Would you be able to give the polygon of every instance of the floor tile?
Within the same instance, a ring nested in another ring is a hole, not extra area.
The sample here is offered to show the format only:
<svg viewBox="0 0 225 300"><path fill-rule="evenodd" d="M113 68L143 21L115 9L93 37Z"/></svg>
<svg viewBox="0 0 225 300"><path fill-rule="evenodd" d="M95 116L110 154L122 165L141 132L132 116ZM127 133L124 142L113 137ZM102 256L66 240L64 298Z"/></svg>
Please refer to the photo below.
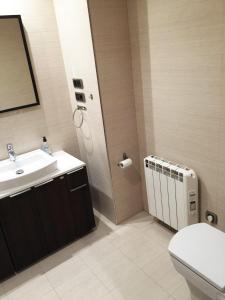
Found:
<svg viewBox="0 0 225 300"><path fill-rule="evenodd" d="M115 300L115 299L111 293L107 293L109 294L104 295L104 300ZM100 299L96 299L98 300L102 300L102 298L98 298Z"/></svg>
<svg viewBox="0 0 225 300"><path fill-rule="evenodd" d="M119 264L119 262L114 265L108 266L109 267L98 268L96 271L95 269L96 275L104 284L109 290L116 288L129 282L135 282L133 281L139 282L147 278L146 274L143 272L138 268L131 262L130 261L122 260Z"/></svg>
<svg viewBox="0 0 225 300"><path fill-rule="evenodd" d="M131 283L128 285L112 291L112 295L115 299L120 300L124 299L125 300L150 300L148 299L161 300L168 299L169 295L161 288L149 278L136 285Z"/></svg>
<svg viewBox="0 0 225 300"><path fill-rule="evenodd" d="M42 274L39 274L35 272L33 272L35 269L35 265L34 267L27 270L23 272L3 283L3 288L7 297L8 300L33 299L39 299L43 296L53 290L47 278Z"/></svg>
<svg viewBox="0 0 225 300"><path fill-rule="evenodd" d="M165 290L170 294L171 294L177 289L185 283L185 281L183 277L179 274L175 271L177 270L171 270L163 276L161 278L157 283Z"/></svg>
<svg viewBox="0 0 225 300"><path fill-rule="evenodd" d="M80 261L81 259L79 255L74 248L76 246L72 245L71 245L51 255L44 259L38 264L41 269L42 272L45 273L49 272L54 269L56 269L61 266L65 264L66 265L70 262ZM77 245L77 241L73 244Z"/></svg>
<svg viewBox="0 0 225 300"><path fill-rule="evenodd" d="M100 299L104 299L104 296L108 294L109 292L108 290L96 276L92 275L90 277L90 273L88 274L83 274L82 278L78 275L74 281L73 280L73 285L71 289L64 293L62 293L62 290L56 289L59 294L62 300L71 300L76 299L82 300L91 299L95 300Z"/></svg>
<svg viewBox="0 0 225 300"><path fill-rule="evenodd" d="M118 249L114 249L112 248L107 254L103 256L99 256L91 255L90 254L82 256L82 258L83 260L92 271L97 274L99 270L109 270L112 268L116 268L118 265L118 267L122 264L128 263L129 264L131 263L129 259Z"/></svg>
<svg viewBox="0 0 225 300"><path fill-rule="evenodd" d="M7 300L7 296L4 294L3 285L0 285L0 300Z"/></svg>
<svg viewBox="0 0 225 300"><path fill-rule="evenodd" d="M60 298L59 297L55 291L52 291L46 294L41 297L41 300L60 300Z"/></svg>
<svg viewBox="0 0 225 300"><path fill-rule="evenodd" d="M189 289L185 281L180 287L176 289L172 295L172 297L176 300L181 300L179 299L186 300L191 300L191 297Z"/></svg>
<svg viewBox="0 0 225 300"><path fill-rule="evenodd" d="M170 259L169 255L165 252L157 257L156 258L155 260L150 262L143 267L144 272L150 276L153 279L158 282L159 281L167 274L170 272L171 272L175 269L174 268Z"/></svg>
<svg viewBox="0 0 225 300"><path fill-rule="evenodd" d="M4 294L3 285L0 285L0 299L3 299Z"/></svg>
<svg viewBox="0 0 225 300"><path fill-rule="evenodd" d="M124 222L123 224L127 224L128 225L133 226L138 229L141 230L142 230L146 229L151 228L151 224L154 223L154 217L150 216L147 212L140 212L133 217Z"/></svg>
<svg viewBox="0 0 225 300"><path fill-rule="evenodd" d="M142 232L145 236L146 238L159 244L167 249L170 241L174 234L173 232L161 224L162 223L155 222L151 224L153 225L151 226L149 226L146 230L145 228Z"/></svg>
<svg viewBox="0 0 225 300"><path fill-rule="evenodd" d="M142 268L143 267L147 264L154 260L159 256L164 253L165 253L165 249L161 246L144 238L140 241L141 240L137 240L137 242L131 243L128 242L123 244L120 248L121 252L123 253L130 259L138 266Z"/></svg>
<svg viewBox="0 0 225 300"><path fill-rule="evenodd" d="M61 286L67 285L68 281L69 283L72 277L73 278L85 271L89 271L87 267L82 260L75 261L71 260L68 260L63 263L62 263L48 271L45 274L48 280L53 288L57 288Z"/></svg>

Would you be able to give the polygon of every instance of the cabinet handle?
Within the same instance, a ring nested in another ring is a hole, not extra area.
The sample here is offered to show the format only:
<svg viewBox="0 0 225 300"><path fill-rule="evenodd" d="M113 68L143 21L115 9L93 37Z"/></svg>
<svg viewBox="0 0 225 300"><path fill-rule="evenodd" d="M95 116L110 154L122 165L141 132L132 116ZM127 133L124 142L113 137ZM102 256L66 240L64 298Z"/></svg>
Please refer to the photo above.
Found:
<svg viewBox="0 0 225 300"><path fill-rule="evenodd" d="M80 186L70 190L70 192L73 192L77 190L81 189L86 186L88 185L86 184L84 184Z"/></svg>
<svg viewBox="0 0 225 300"><path fill-rule="evenodd" d="M79 171L83 169L83 167L79 168L75 170L73 170L67 173L67 175L69 175Z"/></svg>
<svg viewBox="0 0 225 300"><path fill-rule="evenodd" d="M62 180L64 179L64 176L60 176L59 179Z"/></svg>
<svg viewBox="0 0 225 300"><path fill-rule="evenodd" d="M49 179L51 180L46 181L35 186L33 187L35 188L45 185L53 181L53 179Z"/></svg>
<svg viewBox="0 0 225 300"><path fill-rule="evenodd" d="M10 198L12 198L25 193L31 190L31 188L29 188L27 189L22 191L14 194L10 195Z"/></svg>

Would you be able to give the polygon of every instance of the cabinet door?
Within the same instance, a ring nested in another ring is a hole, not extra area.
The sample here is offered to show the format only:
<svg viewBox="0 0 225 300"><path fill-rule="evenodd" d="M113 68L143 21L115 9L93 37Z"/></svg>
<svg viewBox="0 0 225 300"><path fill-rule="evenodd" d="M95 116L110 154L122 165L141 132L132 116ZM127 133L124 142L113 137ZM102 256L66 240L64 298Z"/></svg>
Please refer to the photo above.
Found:
<svg viewBox="0 0 225 300"><path fill-rule="evenodd" d="M14 274L14 270L12 262L10 256L9 251L6 244L1 227L0 230L0 281Z"/></svg>
<svg viewBox="0 0 225 300"><path fill-rule="evenodd" d="M61 247L74 239L74 225L68 202L67 192L67 188L65 182L64 176L60 177L37 186L34 188L35 194L36 204L43 230L48 252L51 252Z"/></svg>
<svg viewBox="0 0 225 300"><path fill-rule="evenodd" d="M77 237L79 237L87 233L93 228L95 227L95 223L93 211L92 204L89 191L89 187L87 183L77 187L69 190L69 194L71 209L71 211L73 215Z"/></svg>
<svg viewBox="0 0 225 300"><path fill-rule="evenodd" d="M38 218L33 206L33 194L31 189L25 191L0 200L0 210L2 227L5 234L6 238L11 254L15 268L18 271L22 269L36 261L45 255L46 253L41 236L41 228L39 227L39 223Z"/></svg>

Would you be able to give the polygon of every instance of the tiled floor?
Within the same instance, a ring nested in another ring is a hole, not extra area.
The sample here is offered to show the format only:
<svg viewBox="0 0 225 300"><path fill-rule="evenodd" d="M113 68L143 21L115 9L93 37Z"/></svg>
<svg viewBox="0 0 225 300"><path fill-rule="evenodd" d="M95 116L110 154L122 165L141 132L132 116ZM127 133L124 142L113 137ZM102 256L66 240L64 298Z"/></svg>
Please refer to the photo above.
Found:
<svg viewBox="0 0 225 300"><path fill-rule="evenodd" d="M44 260L0 285L0 300L34 300L38 299L49 300L74 300L98 300L102 299L107 300L156 300L173 299L186 300L191 299L186 285L182 277L176 273L171 263L167 250L168 243L172 236L171 232L153 220L150 216L143 212L119 226L114 225L103 217L98 222L96 230L85 237Z"/></svg>

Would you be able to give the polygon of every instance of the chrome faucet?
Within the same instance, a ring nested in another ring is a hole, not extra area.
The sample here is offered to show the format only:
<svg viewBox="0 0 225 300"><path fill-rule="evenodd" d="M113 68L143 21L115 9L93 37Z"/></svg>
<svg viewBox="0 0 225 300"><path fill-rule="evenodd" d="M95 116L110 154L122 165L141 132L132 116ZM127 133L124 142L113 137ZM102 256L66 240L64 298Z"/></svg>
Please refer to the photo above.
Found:
<svg viewBox="0 0 225 300"><path fill-rule="evenodd" d="M16 160L16 154L14 150L13 145L12 143L8 143L7 146L8 155L10 160L11 161L15 162Z"/></svg>

